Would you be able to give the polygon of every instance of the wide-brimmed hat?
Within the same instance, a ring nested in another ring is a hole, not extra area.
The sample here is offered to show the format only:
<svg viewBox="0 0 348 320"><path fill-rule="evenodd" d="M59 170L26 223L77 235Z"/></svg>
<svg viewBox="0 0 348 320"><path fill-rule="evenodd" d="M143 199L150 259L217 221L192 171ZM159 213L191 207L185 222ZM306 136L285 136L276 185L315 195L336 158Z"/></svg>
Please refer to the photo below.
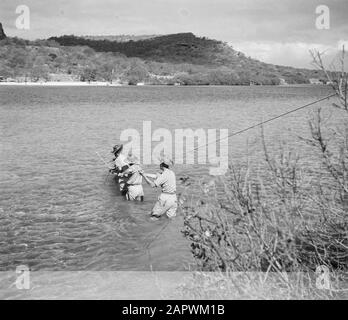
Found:
<svg viewBox="0 0 348 320"><path fill-rule="evenodd" d="M128 154L127 161L130 165L131 164L139 164L139 159L134 155L130 154L129 156Z"/></svg>
<svg viewBox="0 0 348 320"><path fill-rule="evenodd" d="M123 147L123 144L116 144L113 148L112 154L113 152L113 154L118 153L121 151L122 151Z"/></svg>
<svg viewBox="0 0 348 320"><path fill-rule="evenodd" d="M174 163L168 156L162 155L160 159L159 158L160 164L164 164L169 167L173 166L174 164Z"/></svg>

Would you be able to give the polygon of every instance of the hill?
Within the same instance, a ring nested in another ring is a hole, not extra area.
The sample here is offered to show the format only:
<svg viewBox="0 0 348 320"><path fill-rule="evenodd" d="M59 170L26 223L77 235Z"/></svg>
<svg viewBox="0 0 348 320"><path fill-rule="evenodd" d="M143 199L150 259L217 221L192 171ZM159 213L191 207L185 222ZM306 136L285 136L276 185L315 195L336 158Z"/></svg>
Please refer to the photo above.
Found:
<svg viewBox="0 0 348 320"><path fill-rule="evenodd" d="M87 39L83 37L67 36L49 38L64 46L87 46L92 48L98 52L114 52L121 53L128 57L135 57L140 58L146 61L154 61L163 63L180 64L190 64L198 66L203 66L208 69L223 68L224 74L227 68L239 76L241 84L246 84L250 82L257 84L276 84L283 80L288 83L308 83L310 78L319 78L319 73L315 70L299 69L263 63L257 60L246 57L243 53L236 51L226 43L204 37L200 38L191 33L181 33L169 35L152 37L135 41L119 42L115 41Z"/></svg>
<svg viewBox="0 0 348 320"><path fill-rule="evenodd" d="M134 57L161 62L182 63L189 63L203 65L217 65L226 64L226 57L228 61L237 53L232 49L228 51L224 52L224 45L219 41L196 37L191 33L182 33L169 35L135 41L130 41L122 42L105 40L94 40L83 37L67 36L57 37L53 37L49 39L55 41L64 46L87 46L92 48L98 52L116 52L121 53L129 57Z"/></svg>
<svg viewBox="0 0 348 320"><path fill-rule="evenodd" d="M282 83L297 84L308 83L310 78L317 78L324 77L318 71L273 65L264 63L246 56L223 42L202 37L197 37L190 32L170 35L141 37L136 41L120 37L118 41L111 41L103 37L88 36L84 37L69 36L55 37L41 41L30 41L13 38L6 38L0 42L0 77L5 78L28 79L32 81L65 79L88 81L117 81L122 83L135 84L142 82L150 84L214 85L248 85L253 84L274 85Z"/></svg>

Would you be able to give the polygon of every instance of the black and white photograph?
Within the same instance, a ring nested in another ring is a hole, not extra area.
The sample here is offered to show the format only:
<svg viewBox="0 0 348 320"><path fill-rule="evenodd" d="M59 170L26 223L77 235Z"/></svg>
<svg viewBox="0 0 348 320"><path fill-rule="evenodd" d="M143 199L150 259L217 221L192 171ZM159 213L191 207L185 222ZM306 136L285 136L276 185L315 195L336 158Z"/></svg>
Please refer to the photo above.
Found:
<svg viewBox="0 0 348 320"><path fill-rule="evenodd" d="M115 313L128 319L201 315L219 318L228 312L224 300L348 300L348 0L0 0L0 300L122 300L122 304ZM166 301L164 308L145 301Z"/></svg>

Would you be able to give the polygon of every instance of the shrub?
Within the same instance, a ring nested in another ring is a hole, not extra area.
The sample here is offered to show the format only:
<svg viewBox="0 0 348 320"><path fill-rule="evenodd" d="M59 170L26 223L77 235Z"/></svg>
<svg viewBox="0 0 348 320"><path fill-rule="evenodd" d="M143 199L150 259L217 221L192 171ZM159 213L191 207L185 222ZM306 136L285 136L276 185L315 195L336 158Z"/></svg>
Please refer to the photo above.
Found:
<svg viewBox="0 0 348 320"><path fill-rule="evenodd" d="M321 170L313 170L302 165L300 156L292 149L282 146L276 154L268 150L263 131L262 136L264 155L264 161L255 165L249 161L236 166L231 165L228 174L219 181L201 185L202 197L192 204L184 206L184 235L191 243L191 252L196 261L198 270L222 272L227 275L238 272L261 272L267 275L271 273L279 275L279 279L290 288L291 292L298 290L297 282L289 282L287 273L302 273L304 277L316 271L327 270L343 284L348 267L348 119L347 92L347 73L343 71L338 81L332 83L339 102L333 105L342 122L334 127L327 127L323 114L320 109L309 122L311 137L301 139L309 148L313 149L316 159L310 159L312 166L316 165ZM306 297L324 297L315 289L306 293ZM343 294L342 287L334 288L330 287L329 294ZM324 68L320 59L318 64Z"/></svg>

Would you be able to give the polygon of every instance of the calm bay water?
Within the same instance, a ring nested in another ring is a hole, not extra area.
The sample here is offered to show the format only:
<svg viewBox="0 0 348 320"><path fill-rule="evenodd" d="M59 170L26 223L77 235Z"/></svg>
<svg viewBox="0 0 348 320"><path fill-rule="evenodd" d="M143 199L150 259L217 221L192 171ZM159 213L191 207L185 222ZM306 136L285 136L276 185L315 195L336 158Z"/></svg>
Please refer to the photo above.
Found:
<svg viewBox="0 0 348 320"><path fill-rule="evenodd" d="M0 271L12 270L19 265L28 265L34 270L150 270L150 264L154 270L184 270L191 261L188 242L181 236L182 220L181 216L171 222L151 246L150 255L144 248L164 226L166 219L155 222L150 221L148 215L157 197L156 191L145 186L146 199L144 203L127 203L118 193L114 181L107 176L107 170L94 152L99 151L105 158L112 156L109 152L112 145L118 142L121 131L128 128L134 128L142 132L143 120L152 120L152 129L165 128L172 130L181 128L228 129L231 133L330 94L329 88L323 87L112 87L55 87L0 87L0 139L1 143L0 166ZM285 117L265 127L267 138L271 144L277 144L281 138L294 143L298 134L307 135L308 114L313 107ZM229 140L231 161L243 159L248 141L251 146L259 141L259 131L257 129ZM208 166L190 166L176 165L175 170L178 177L188 174L194 178L208 175ZM146 171L155 172L156 166L145 166ZM323 102L316 106L327 106L329 102Z"/></svg>

